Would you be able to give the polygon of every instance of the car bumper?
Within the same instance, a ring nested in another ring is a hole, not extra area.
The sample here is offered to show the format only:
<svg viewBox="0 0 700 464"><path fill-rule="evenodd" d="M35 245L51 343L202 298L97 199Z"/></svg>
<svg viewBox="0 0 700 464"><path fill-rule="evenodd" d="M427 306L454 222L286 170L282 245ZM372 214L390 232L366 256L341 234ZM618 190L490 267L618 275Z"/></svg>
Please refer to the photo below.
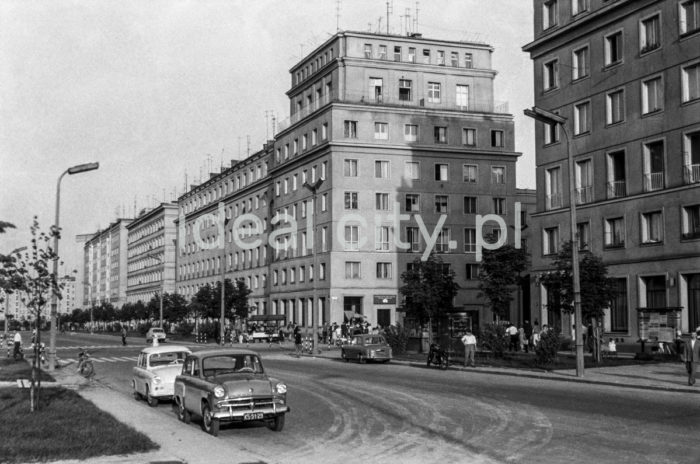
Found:
<svg viewBox="0 0 700 464"><path fill-rule="evenodd" d="M278 406L274 408L270 408L250 410L236 410L232 407L228 408L225 407L212 411L212 416L222 421L231 422L241 422L255 420L265 420L272 419L276 417L290 412L290 407L286 406Z"/></svg>
<svg viewBox="0 0 700 464"><path fill-rule="evenodd" d="M165 385L161 384L155 385L151 384L149 387L150 396L160 398L171 398L174 394L174 385Z"/></svg>

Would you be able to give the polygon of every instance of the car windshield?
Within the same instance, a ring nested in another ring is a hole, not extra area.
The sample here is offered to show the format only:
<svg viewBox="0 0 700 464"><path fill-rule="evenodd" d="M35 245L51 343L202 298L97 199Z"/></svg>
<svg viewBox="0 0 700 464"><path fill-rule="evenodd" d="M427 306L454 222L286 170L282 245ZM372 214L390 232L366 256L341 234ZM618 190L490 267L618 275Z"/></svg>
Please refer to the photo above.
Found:
<svg viewBox="0 0 700 464"><path fill-rule="evenodd" d="M363 344L367 345L384 344L385 342L384 338L379 336L377 337L369 337L365 338L365 343Z"/></svg>
<svg viewBox="0 0 700 464"><path fill-rule="evenodd" d="M258 356L249 354L233 354L229 355L222 355L210 356L202 360L202 365L203 373L205 377L234 373L254 373L259 374L263 373L263 368Z"/></svg>
<svg viewBox="0 0 700 464"><path fill-rule="evenodd" d="M155 332L161 333L165 331L161 328L155 328L150 330L155 333L157 333Z"/></svg>
<svg viewBox="0 0 700 464"><path fill-rule="evenodd" d="M184 360L188 353L183 351L174 351L170 352L155 353L151 354L149 358L149 365L152 367L170 364L180 363L184 362Z"/></svg>

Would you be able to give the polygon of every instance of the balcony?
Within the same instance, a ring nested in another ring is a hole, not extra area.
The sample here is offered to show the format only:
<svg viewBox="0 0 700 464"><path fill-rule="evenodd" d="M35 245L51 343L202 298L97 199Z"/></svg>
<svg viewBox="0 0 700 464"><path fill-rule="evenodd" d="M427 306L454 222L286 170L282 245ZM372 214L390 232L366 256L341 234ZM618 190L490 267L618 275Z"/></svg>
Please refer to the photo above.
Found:
<svg viewBox="0 0 700 464"><path fill-rule="evenodd" d="M560 193L553 193L555 194L547 195L546 198L546 209L548 210L561 208L563 203L562 198L562 194Z"/></svg>
<svg viewBox="0 0 700 464"><path fill-rule="evenodd" d="M585 204L593 202L593 186L585 186L576 189L577 204Z"/></svg>
<svg viewBox="0 0 700 464"><path fill-rule="evenodd" d="M610 199L614 198L618 198L626 196L626 180L618 180L614 181L608 182L608 198Z"/></svg>
<svg viewBox="0 0 700 464"><path fill-rule="evenodd" d="M686 184L699 183L700 181L700 164L690 164L685 166L684 167L684 181Z"/></svg>
<svg viewBox="0 0 700 464"><path fill-rule="evenodd" d="M325 94L319 99L313 101L293 114L289 118L279 121L277 131L283 131L329 103L343 103L400 108L426 108L440 110L455 111L465 113L508 113L509 109L508 102L497 102L490 100L477 100L469 101L467 105L453 101L448 101L443 94L439 103L428 102L427 98L418 98L418 94L414 89L410 89L410 93L401 95L396 94L395 98L384 95L375 95L374 91L365 93L346 92L344 98L334 95Z"/></svg>
<svg viewBox="0 0 700 464"><path fill-rule="evenodd" d="M644 175L644 191L646 192L658 190L663 189L664 187L663 171L659 172L648 173Z"/></svg>

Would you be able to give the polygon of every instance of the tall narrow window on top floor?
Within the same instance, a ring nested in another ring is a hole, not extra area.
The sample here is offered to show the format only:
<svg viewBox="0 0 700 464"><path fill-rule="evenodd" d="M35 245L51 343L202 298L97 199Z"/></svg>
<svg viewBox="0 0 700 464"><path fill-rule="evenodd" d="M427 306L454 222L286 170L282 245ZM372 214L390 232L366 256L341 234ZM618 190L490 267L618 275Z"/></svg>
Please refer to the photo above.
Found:
<svg viewBox="0 0 700 464"><path fill-rule="evenodd" d="M372 45L370 44L365 44L364 47L364 57L368 59L371 59L372 57Z"/></svg>
<svg viewBox="0 0 700 464"><path fill-rule="evenodd" d="M542 18L543 30L545 30L556 25L558 21L558 0L548 0L543 3L542 10Z"/></svg>
<svg viewBox="0 0 700 464"><path fill-rule="evenodd" d="M471 53L465 53L465 68L469 68L469 69L473 68L473 54Z"/></svg>
<svg viewBox="0 0 700 464"><path fill-rule="evenodd" d="M430 64L430 49L423 49L422 53L423 57L423 63L428 64Z"/></svg>
<svg viewBox="0 0 700 464"><path fill-rule="evenodd" d="M400 46L394 46L394 61L400 62L402 58L402 51Z"/></svg>
<svg viewBox="0 0 700 464"><path fill-rule="evenodd" d="M440 65L445 65L445 52L442 50L438 50L437 55L437 64Z"/></svg>
<svg viewBox="0 0 700 464"><path fill-rule="evenodd" d="M589 0L572 0L572 15L576 15L581 13L587 11L589 7Z"/></svg>
<svg viewBox="0 0 700 464"><path fill-rule="evenodd" d="M416 49L413 47L409 47L408 52L408 62L415 63L416 61Z"/></svg>
<svg viewBox="0 0 700 464"><path fill-rule="evenodd" d="M459 65L459 56L458 52L454 52L454 51L450 53L450 58L451 66L454 67L458 67Z"/></svg>
<svg viewBox="0 0 700 464"><path fill-rule="evenodd" d="M386 60L387 58L387 49L386 45L380 45L379 48L379 54L378 58L381 60Z"/></svg>
<svg viewBox="0 0 700 464"><path fill-rule="evenodd" d="M494 147L504 147L504 132L501 130L492 130L491 133L491 146Z"/></svg>

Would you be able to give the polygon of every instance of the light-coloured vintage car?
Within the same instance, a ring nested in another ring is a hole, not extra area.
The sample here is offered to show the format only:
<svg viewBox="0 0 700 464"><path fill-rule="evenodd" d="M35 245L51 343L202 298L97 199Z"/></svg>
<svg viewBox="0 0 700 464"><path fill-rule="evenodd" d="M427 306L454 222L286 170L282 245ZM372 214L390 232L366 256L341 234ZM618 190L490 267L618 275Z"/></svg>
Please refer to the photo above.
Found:
<svg viewBox="0 0 700 464"><path fill-rule="evenodd" d="M383 335L373 334L359 334L351 337L350 342L341 346L341 358L347 361L352 360L356 360L360 363L364 363L367 361L389 362L392 358L392 350Z"/></svg>
<svg viewBox="0 0 700 464"><path fill-rule="evenodd" d="M187 357L180 374L175 378L174 398L178 411L178 418L185 423L189 423L193 414L202 418L202 429L214 436L218 434L221 422L238 422L263 421L271 430L280 431L284 428L285 414L290 411L286 399L287 386L282 382L267 375L258 354L252 350L232 348L223 348L196 352Z"/></svg>
<svg viewBox="0 0 700 464"><path fill-rule="evenodd" d="M163 328L157 327L151 327L148 331L146 335L146 343L152 343L154 337L158 339L159 342L166 342L166 334Z"/></svg>
<svg viewBox="0 0 700 464"><path fill-rule="evenodd" d="M185 358L192 352L187 348L183 346L170 345L166 346L156 346L144 348L139 355L136 366L132 369L133 375L132 384L134 397L138 399L145 398L150 406L157 406L159 399L168 399L172 397L175 378L181 372Z"/></svg>

